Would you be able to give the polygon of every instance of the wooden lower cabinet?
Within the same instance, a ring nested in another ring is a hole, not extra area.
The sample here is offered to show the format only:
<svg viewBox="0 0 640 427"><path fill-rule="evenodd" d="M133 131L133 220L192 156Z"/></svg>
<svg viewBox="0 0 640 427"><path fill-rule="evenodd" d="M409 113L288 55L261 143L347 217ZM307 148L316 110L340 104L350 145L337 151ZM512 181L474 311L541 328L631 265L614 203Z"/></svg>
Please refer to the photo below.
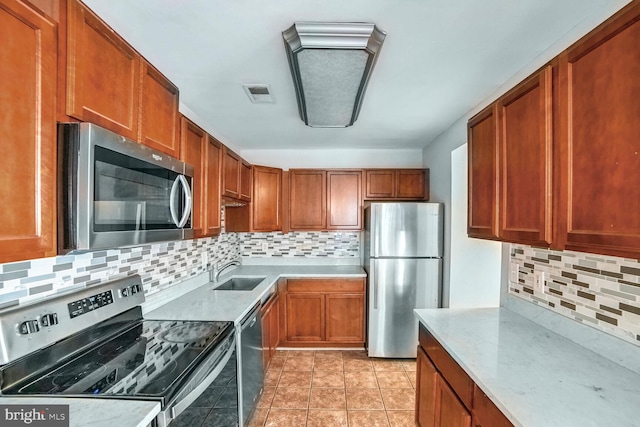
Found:
<svg viewBox="0 0 640 427"><path fill-rule="evenodd" d="M284 311L284 336L281 343L288 346L305 347L326 346L337 345L351 347L361 347L364 343L365 311L364 279L288 279L284 289L285 306Z"/></svg>
<svg viewBox="0 0 640 427"><path fill-rule="evenodd" d="M416 377L416 398L415 421L419 427L485 427L514 427L505 416L468 376L433 336L420 324Z"/></svg>
<svg viewBox="0 0 640 427"><path fill-rule="evenodd" d="M279 342L279 297L277 293L273 295L261 309L262 334L263 348L263 362L265 371L268 367L269 363L275 352Z"/></svg>

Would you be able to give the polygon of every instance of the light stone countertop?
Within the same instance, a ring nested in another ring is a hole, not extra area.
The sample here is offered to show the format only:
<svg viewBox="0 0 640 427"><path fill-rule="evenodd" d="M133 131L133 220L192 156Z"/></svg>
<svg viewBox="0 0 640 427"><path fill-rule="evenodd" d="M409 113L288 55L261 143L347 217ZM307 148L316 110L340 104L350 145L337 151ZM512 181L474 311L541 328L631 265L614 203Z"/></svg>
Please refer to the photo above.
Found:
<svg viewBox="0 0 640 427"><path fill-rule="evenodd" d="M604 426L627 427L640 426L637 410L640 406L640 375L633 372L505 308L481 309L427 309L415 310L415 315L514 425L528 427L600 427Z"/></svg>
<svg viewBox="0 0 640 427"><path fill-rule="evenodd" d="M0 405L69 405L69 427L147 427L160 411L160 403L147 401L80 398L47 398L25 397L1 397Z"/></svg>
<svg viewBox="0 0 640 427"><path fill-rule="evenodd" d="M217 282L209 282L145 314L144 317L148 319L177 320L208 321L233 321L237 325L256 303L267 298L274 288L279 278L366 278L366 272L359 266L348 265L328 266L319 265L315 266L255 265L234 267L221 276ZM219 291L213 290L217 285L232 277L265 277L257 287L250 291Z"/></svg>

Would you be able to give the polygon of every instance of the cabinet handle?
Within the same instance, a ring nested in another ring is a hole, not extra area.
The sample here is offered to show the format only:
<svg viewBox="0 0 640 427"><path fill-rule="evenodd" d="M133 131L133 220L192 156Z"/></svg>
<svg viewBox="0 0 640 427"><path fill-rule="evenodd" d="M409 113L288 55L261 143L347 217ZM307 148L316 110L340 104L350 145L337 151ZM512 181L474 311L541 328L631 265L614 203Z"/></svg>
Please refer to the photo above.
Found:
<svg viewBox="0 0 640 427"><path fill-rule="evenodd" d="M188 221L192 206L192 200L191 189L187 180L183 175L178 175L173 184L170 195L170 211L174 224L179 228L183 228L187 221ZM178 217L176 206L176 201L178 193L179 184L181 184L185 195L185 206L180 219Z"/></svg>

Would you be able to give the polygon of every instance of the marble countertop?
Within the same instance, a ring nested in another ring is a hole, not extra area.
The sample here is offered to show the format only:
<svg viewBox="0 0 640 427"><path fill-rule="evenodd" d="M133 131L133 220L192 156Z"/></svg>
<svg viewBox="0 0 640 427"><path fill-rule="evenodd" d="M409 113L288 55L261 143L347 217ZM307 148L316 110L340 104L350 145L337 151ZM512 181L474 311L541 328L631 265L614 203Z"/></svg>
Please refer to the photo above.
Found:
<svg viewBox="0 0 640 427"><path fill-rule="evenodd" d="M234 321L237 325L258 301L265 300L272 291L279 278L329 278L333 277L354 278L367 277L361 266L340 265L336 266L308 266L296 265L292 266L278 265L250 265L236 267L221 276L217 282L209 282L184 295L172 300L158 308L145 314L146 319L178 320L209 321ZM261 283L251 291L218 291L213 288L232 277L264 277Z"/></svg>
<svg viewBox="0 0 640 427"><path fill-rule="evenodd" d="M76 427L146 427L156 416L160 411L160 403L146 401L79 398L47 398L25 397L1 397L0 405L49 405L69 405L69 427Z"/></svg>
<svg viewBox="0 0 640 427"><path fill-rule="evenodd" d="M603 426L630 427L640 425L637 410L640 406L640 375L617 364L505 308L481 309L429 309L415 310L416 317L433 335L515 426L532 427Z"/></svg>

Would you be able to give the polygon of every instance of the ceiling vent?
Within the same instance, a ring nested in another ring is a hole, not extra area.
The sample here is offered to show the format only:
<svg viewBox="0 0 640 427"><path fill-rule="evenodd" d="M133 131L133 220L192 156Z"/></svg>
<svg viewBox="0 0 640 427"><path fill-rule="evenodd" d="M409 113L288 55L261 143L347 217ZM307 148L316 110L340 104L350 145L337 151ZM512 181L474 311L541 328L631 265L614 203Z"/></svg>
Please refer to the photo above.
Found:
<svg viewBox="0 0 640 427"><path fill-rule="evenodd" d="M250 99L252 103L275 103L275 99L272 94L270 85L262 84L247 84L242 86Z"/></svg>

